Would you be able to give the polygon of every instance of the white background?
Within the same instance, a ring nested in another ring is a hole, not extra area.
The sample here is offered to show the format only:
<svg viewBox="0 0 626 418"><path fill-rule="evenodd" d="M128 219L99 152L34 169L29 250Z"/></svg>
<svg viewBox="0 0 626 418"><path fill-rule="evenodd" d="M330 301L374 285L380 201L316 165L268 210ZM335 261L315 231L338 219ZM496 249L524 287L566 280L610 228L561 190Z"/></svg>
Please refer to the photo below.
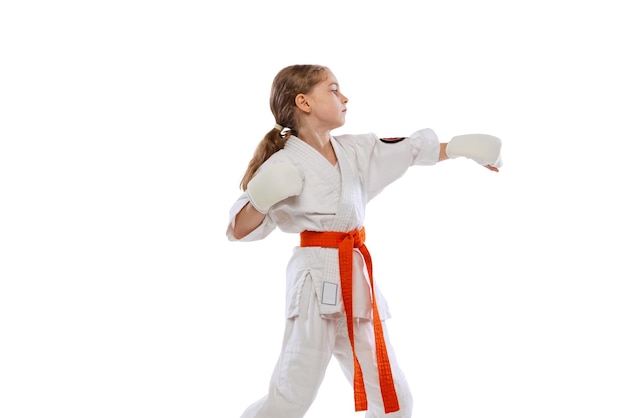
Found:
<svg viewBox="0 0 626 418"><path fill-rule="evenodd" d="M246 406L264 394L280 346L284 307L284 268L297 238L277 231L261 243L232 243L225 236L229 208L240 192L237 186L258 141L275 124L268 105L270 82L281 67L299 62L329 65L349 99L346 125L335 133L374 133L399 137L429 126L445 141L456 134L482 132L502 137L504 166L497 175L465 159L414 168L370 204L366 222L376 277L392 308L391 337L415 396L415 417L626 417L626 322L624 250L624 126L626 89L624 55L626 28L618 1L337 1L298 2L277 0L225 2L128 0L100 2L2 2L0 16L0 417L90 417L238 417ZM353 412L351 390L334 360L308 418L362 416Z"/></svg>

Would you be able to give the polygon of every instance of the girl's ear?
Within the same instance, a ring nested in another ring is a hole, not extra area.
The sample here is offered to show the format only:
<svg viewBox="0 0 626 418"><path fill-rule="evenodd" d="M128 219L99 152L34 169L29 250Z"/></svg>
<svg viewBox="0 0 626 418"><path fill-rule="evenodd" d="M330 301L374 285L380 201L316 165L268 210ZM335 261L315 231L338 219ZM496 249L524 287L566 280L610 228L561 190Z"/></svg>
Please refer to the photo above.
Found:
<svg viewBox="0 0 626 418"><path fill-rule="evenodd" d="M308 102L306 96L301 93L296 96L295 101L296 106L301 110L307 113L311 112L311 107Z"/></svg>

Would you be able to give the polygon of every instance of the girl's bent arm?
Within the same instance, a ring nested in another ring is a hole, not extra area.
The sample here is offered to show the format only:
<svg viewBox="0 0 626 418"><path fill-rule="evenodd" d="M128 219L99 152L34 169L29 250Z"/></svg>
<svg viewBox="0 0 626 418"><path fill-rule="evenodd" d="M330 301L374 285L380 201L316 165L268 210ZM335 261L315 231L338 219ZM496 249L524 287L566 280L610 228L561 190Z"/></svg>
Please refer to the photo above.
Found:
<svg viewBox="0 0 626 418"><path fill-rule="evenodd" d="M252 204L248 203L238 212L235 218L233 233L236 239L240 239L244 237L254 230L262 223L265 216L264 214L256 210Z"/></svg>

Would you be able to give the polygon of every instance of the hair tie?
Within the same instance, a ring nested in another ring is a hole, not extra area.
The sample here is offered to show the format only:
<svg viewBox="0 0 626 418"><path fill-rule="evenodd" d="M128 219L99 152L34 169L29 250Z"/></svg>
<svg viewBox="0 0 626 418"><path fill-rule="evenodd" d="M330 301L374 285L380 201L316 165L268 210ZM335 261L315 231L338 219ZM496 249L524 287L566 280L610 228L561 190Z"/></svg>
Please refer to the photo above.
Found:
<svg viewBox="0 0 626 418"><path fill-rule="evenodd" d="M282 132L284 129L284 127L277 123L274 125L274 129L279 130L277 131Z"/></svg>

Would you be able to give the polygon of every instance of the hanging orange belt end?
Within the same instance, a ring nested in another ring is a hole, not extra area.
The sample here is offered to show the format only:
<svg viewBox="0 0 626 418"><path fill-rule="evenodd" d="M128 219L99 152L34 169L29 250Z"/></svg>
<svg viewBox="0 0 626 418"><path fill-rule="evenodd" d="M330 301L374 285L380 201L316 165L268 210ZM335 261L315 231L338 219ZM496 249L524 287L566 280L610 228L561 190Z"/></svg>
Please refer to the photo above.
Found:
<svg viewBox="0 0 626 418"><path fill-rule="evenodd" d="M326 231L322 232L304 231L300 234L302 247L315 247L338 248L341 285L342 296L346 313L347 327L354 360L354 394L356 411L362 411L367 410L367 399L362 371L356 353L354 339L354 328L352 294L352 282L353 248L359 249L365 261L369 276L372 295L373 321L380 388L384 406L385 413L395 412L400 409L396 392L384 337L383 329L376 301L372 264L370 253L365 245L365 228L348 232L340 232Z"/></svg>

